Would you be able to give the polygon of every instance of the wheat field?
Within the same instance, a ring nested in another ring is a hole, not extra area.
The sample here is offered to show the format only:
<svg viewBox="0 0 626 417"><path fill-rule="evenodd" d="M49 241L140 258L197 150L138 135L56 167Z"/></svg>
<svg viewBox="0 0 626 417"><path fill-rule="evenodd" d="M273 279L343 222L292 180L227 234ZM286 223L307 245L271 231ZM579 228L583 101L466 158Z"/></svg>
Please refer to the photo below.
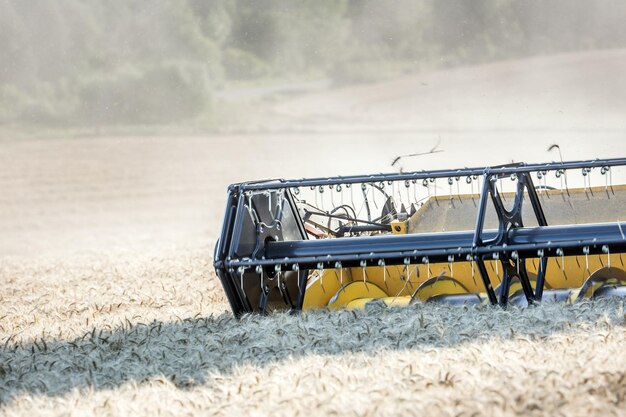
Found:
<svg viewBox="0 0 626 417"><path fill-rule="evenodd" d="M205 251L187 251L179 256L146 258L138 254L121 258L85 257L27 265L3 262L2 337L4 343L0 351L0 397L5 415L441 415L624 415L626 408L626 303L622 300L607 300L567 306L548 304L531 309L418 305L403 309L371 308L365 311L313 312L300 315L279 314L269 317L247 316L238 321L230 313Z"/></svg>
<svg viewBox="0 0 626 417"><path fill-rule="evenodd" d="M233 318L212 266L212 249L219 232L227 184L240 180L389 171L394 155L428 149L440 139L443 153L426 157L403 169L442 168L525 160L533 163L555 158L545 150L557 141L568 159L625 156L623 90L607 87L598 76L584 86L570 73L583 58L585 71L594 74L594 62L624 62L624 52L612 51L603 58L561 57L550 62L506 63L475 70L420 76L373 86L354 87L296 99L275 109L277 132L170 137L63 137L39 139L1 138L0 149L0 416L158 415L255 416L333 415L526 416L530 415L597 416L626 415L626 306L624 300L601 300L573 305L548 304L526 309L417 304L405 309L368 308L364 311L314 312ZM574 82L577 88L558 87L566 96L538 95L537 80L525 76L537 66L561 83ZM591 97L607 105L587 119L581 97ZM438 85L454 85L462 100L449 104L449 92L438 94ZM528 119L514 117L535 103ZM554 116L560 108L566 116Z"/></svg>

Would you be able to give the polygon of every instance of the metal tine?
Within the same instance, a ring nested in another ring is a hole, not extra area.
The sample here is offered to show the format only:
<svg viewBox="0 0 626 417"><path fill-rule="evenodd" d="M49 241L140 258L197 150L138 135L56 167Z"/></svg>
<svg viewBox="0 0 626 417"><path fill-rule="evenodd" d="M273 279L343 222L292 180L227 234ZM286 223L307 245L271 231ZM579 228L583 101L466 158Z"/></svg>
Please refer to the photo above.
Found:
<svg viewBox="0 0 626 417"><path fill-rule="evenodd" d="M567 277L565 273L565 261L564 252L562 248L557 248L556 250L556 254L561 257L561 264L560 266L564 275L566 280L567 280ZM558 260L556 260L557 262L557 266L558 264Z"/></svg>
<svg viewBox="0 0 626 417"><path fill-rule="evenodd" d="M539 192L542 194L547 195L548 183L547 181L548 171L537 171L537 178L539 181Z"/></svg>
<svg viewBox="0 0 626 417"><path fill-rule="evenodd" d="M607 197L611 198L610 197L608 190L610 186L611 192L614 196L615 194L612 182L612 174L611 167L607 166L605 166L601 168L601 174L606 177L605 178L605 190L607 194Z"/></svg>
<svg viewBox="0 0 626 417"><path fill-rule="evenodd" d="M290 190L292 190L292 195L293 193L294 197L295 195L297 200L300 200L300 196L299 198L300 192L300 188L298 187L294 187Z"/></svg>
<svg viewBox="0 0 626 417"><path fill-rule="evenodd" d="M400 206L402 206L404 203L401 190L401 184L397 183L397 181L394 181L394 182L396 189L398 200L400 202ZM395 202L395 196L394 198L394 204Z"/></svg>
<svg viewBox="0 0 626 417"><path fill-rule="evenodd" d="M536 252L539 258L539 263L537 267L536 263L534 258L532 259L533 265L538 271L535 292L536 297L540 302L543 297L543 293L546 283L546 271L548 267L547 259L544 265L543 261L545 254L545 250L541 249ZM542 277L541 283L539 280L539 277Z"/></svg>
<svg viewBox="0 0 626 417"><path fill-rule="evenodd" d="M410 184L411 184L409 180L405 180L404 184L405 186L407 201L407 206L410 206L411 202L410 195Z"/></svg>
<svg viewBox="0 0 626 417"><path fill-rule="evenodd" d="M587 189L589 188L589 190L592 196L593 196L593 191L591 190L590 175L590 168L584 167L582 170L583 180L584 190L588 198L588 193Z"/></svg>
<svg viewBox="0 0 626 417"><path fill-rule="evenodd" d="M493 252L492 257L496 262L495 263L495 272L497 277L499 278L499 253L494 253Z"/></svg>
<svg viewBox="0 0 626 417"><path fill-rule="evenodd" d="M384 284L386 289L388 289L387 278L387 267L385 262L383 258L378 261L378 265L383 268L383 278Z"/></svg>
<svg viewBox="0 0 626 417"><path fill-rule="evenodd" d="M602 248L602 252L606 254L607 256L607 261L606 266L609 270L611 268L610 249L608 245L603 245ZM600 261L601 263L601 258Z"/></svg>
<svg viewBox="0 0 626 417"><path fill-rule="evenodd" d="M375 187L374 184L369 184L370 186L371 198L375 208L378 210L378 205L376 199ZM384 182L381 182L380 185L383 191L384 191Z"/></svg>
<svg viewBox="0 0 626 417"><path fill-rule="evenodd" d="M269 292L265 290L267 289L262 289L262 294L259 300L259 305L260 313L263 317L265 315L269 298Z"/></svg>
<svg viewBox="0 0 626 417"><path fill-rule="evenodd" d="M516 264L516 270L518 278L519 280L520 270L520 262L519 255L517 251L513 251L511 254L511 257L515 260Z"/></svg>
<svg viewBox="0 0 626 417"><path fill-rule="evenodd" d="M362 214L361 213L366 206L367 205L369 205L367 197L367 184L365 183L360 183L361 193L362 191L363 197L363 201L360 208L357 213L357 217L358 217ZM372 216L368 216L368 220L370 220Z"/></svg>
<svg viewBox="0 0 626 417"><path fill-rule="evenodd" d="M285 297L284 296L283 290L281 284L282 268L280 264L276 264L274 269L277 275L278 287L281 294L281 296Z"/></svg>
<svg viewBox="0 0 626 417"><path fill-rule="evenodd" d="M390 197L393 204L395 205L396 201L396 194L395 196L396 190L396 182L394 181L388 180L387 182L387 186L391 187ZM381 197L383 198L383 202L382 206L384 207L384 206L387 201L387 197L386 199L384 195Z"/></svg>
<svg viewBox="0 0 626 417"><path fill-rule="evenodd" d="M340 288L343 287L343 270L341 262L336 262L335 265L335 276L338 280L340 284ZM337 277L337 270L339 270L339 277Z"/></svg>
<svg viewBox="0 0 626 417"><path fill-rule="evenodd" d="M416 278L419 278L420 276L419 266L416 259L415 267L414 269ZM411 284L411 288L413 288L412 283ZM415 284L419 284L419 280L418 282ZM419 288L419 285L417 285L417 288ZM409 277L410 279L410 276Z"/></svg>
<svg viewBox="0 0 626 417"><path fill-rule="evenodd" d="M255 269L256 273L259 274L260 278L260 285L263 292L264 289L264 276L263 269L261 265L257 265Z"/></svg>
<svg viewBox="0 0 626 417"><path fill-rule="evenodd" d="M471 264L471 275L474 285L477 285L475 277L475 269L474 258L469 254L466 256L466 260L470 262Z"/></svg>
<svg viewBox="0 0 626 417"><path fill-rule="evenodd" d="M410 276L411 274L409 269L410 263L410 258L406 257L408 258L404 258L405 271L406 277L406 285L407 283L412 290L413 288L413 286L411 282L410 281Z"/></svg>
<svg viewBox="0 0 626 417"><path fill-rule="evenodd" d="M299 271L300 269L299 264L294 264L292 265L292 269L295 273L296 271L297 279L297 285L299 292L300 295L301 293L301 289Z"/></svg>
<svg viewBox="0 0 626 417"><path fill-rule="evenodd" d="M510 177L511 181L515 183L515 182L519 181L517 174L514 173L510 175Z"/></svg>
<svg viewBox="0 0 626 417"><path fill-rule="evenodd" d="M543 175L541 171L537 171L536 174L539 186L539 193L537 194L543 194L544 190L543 184L542 183Z"/></svg>
<svg viewBox="0 0 626 417"><path fill-rule="evenodd" d="M260 220L256 211L257 210L253 210L252 205L252 193L246 193L244 198L247 198L248 202L247 206L244 201L244 207L247 209L253 223L257 224Z"/></svg>
<svg viewBox="0 0 626 417"><path fill-rule="evenodd" d="M350 191L350 203L352 208L356 211L356 206L355 208L354 200L353 189L352 184L348 183L347 182L346 186Z"/></svg>
<svg viewBox="0 0 626 417"><path fill-rule="evenodd" d="M264 275L262 267L258 265L257 264L256 271L260 276L260 287L262 295L259 301L260 302L259 307L260 311L261 309L261 314L264 315L267 304L268 296L268 292L265 286L264 281Z"/></svg>
<svg viewBox="0 0 626 417"><path fill-rule="evenodd" d="M276 200L276 209L275 213L272 214L272 223L274 224L282 220L282 216L284 205L284 192L286 192L282 189L279 189L276 193L277 197ZM271 202L271 197L267 199ZM269 213L272 213L271 209Z"/></svg>
<svg viewBox="0 0 626 417"><path fill-rule="evenodd" d="M565 184L565 187L568 197L571 197L568 185L567 176L567 170L561 168L555 171L555 176L561 180L561 195L563 192L563 184Z"/></svg>
<svg viewBox="0 0 626 417"><path fill-rule="evenodd" d="M320 195L320 206L317 208L319 208L323 211L325 211L324 206L324 191L323 186L320 185L318 188L318 191Z"/></svg>
<svg viewBox="0 0 626 417"><path fill-rule="evenodd" d="M367 281L367 275L366 268L367 264L365 260L361 260L360 265L362 269L363 275L363 281L365 285L365 286L368 290Z"/></svg>
<svg viewBox="0 0 626 417"><path fill-rule="evenodd" d="M569 188L568 183L567 174L567 170L562 170L564 171L563 175L566 189L568 196L569 197L571 197Z"/></svg>
<svg viewBox="0 0 626 417"><path fill-rule="evenodd" d="M344 197L343 188L341 184L337 184L335 188L336 192L338 192L340 195L340 205L343 206L344 204Z"/></svg>
<svg viewBox="0 0 626 417"><path fill-rule="evenodd" d="M238 272L240 276L240 287L246 300L248 300L247 294L246 294L244 285L243 280L245 272L245 268L243 267L239 267L238 270Z"/></svg>
<svg viewBox="0 0 626 417"><path fill-rule="evenodd" d="M286 191L285 189L280 189L279 192L279 197L277 203L277 219L275 220L282 221L283 214L284 208L285 203L287 200L285 195Z"/></svg>
<svg viewBox="0 0 626 417"><path fill-rule="evenodd" d="M448 258L448 265L450 271L451 277L452 278L454 278L454 271L453 269L454 257L453 255L449 255Z"/></svg>
<svg viewBox="0 0 626 417"><path fill-rule="evenodd" d="M590 252L589 246L584 246L583 248L583 252L585 255L585 269L588 274L590 272L589 267L588 257Z"/></svg>
<svg viewBox="0 0 626 417"><path fill-rule="evenodd" d="M341 265L341 262L339 266L340 268L340 284L342 288L343 286L343 269Z"/></svg>
<svg viewBox="0 0 626 417"><path fill-rule="evenodd" d="M564 181L563 182L564 176L563 177L564 170L560 169L559 169L555 171L555 177L559 179L560 179L560 191L561 195L563 195ZM569 197L569 193L568 191L568 195Z"/></svg>
<svg viewBox="0 0 626 417"><path fill-rule="evenodd" d="M427 257L423 257L421 262L427 266L427 280L430 280L431 275L431 271L430 267L429 258Z"/></svg>
<svg viewBox="0 0 626 417"><path fill-rule="evenodd" d="M368 220L371 220L371 215L369 214L370 210L369 209L369 205L368 188L366 183L361 183L360 185L361 191L362 197L363 195L363 200L359 209L357 213L358 218L361 214L364 208L367 210L368 214Z"/></svg>
<svg viewBox="0 0 626 417"><path fill-rule="evenodd" d="M468 176L466 180L467 183L471 184L471 190L472 200L475 207L476 205L476 201L474 197L474 181L477 181L478 186L478 190L480 190L480 177L476 175L472 175L474 176Z"/></svg>
<svg viewBox="0 0 626 417"><path fill-rule="evenodd" d="M325 289L323 285L324 266L324 264L320 262L317 266L319 277L320 283L320 287L321 287L323 292L326 293Z"/></svg>

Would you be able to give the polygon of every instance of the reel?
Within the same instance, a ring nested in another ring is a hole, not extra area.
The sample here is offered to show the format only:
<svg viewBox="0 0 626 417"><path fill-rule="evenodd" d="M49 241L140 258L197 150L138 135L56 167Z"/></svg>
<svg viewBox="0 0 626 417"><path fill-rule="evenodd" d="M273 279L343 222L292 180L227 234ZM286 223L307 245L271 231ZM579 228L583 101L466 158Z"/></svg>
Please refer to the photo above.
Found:
<svg viewBox="0 0 626 417"><path fill-rule="evenodd" d="M531 305L546 299L573 302L580 299L604 296L625 296L626 275L622 255L626 250L625 223L619 220L626 217L626 186L613 184L614 171L626 166L626 158L534 164L512 164L500 166L371 175L241 183L229 187L223 228L215 250L214 264L235 315L285 309L297 311L315 308L361 308L371 302L400 307L415 302L477 303Z"/></svg>

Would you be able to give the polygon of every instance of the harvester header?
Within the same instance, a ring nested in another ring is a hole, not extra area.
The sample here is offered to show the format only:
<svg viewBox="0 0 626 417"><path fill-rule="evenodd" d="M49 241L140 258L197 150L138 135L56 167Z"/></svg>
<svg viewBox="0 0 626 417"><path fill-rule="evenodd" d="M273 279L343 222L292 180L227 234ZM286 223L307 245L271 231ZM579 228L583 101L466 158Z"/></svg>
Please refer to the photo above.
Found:
<svg viewBox="0 0 626 417"><path fill-rule="evenodd" d="M612 183L614 178L626 178L626 158L532 164L517 163L498 166L356 176L249 182L229 186L222 232L215 249L214 264L235 315L281 309L298 310L314 308L360 308L374 302L398 307L417 301L437 301L454 303L533 304L547 298L566 301L603 296L626 296L626 274L622 258L626 248L626 187Z"/></svg>

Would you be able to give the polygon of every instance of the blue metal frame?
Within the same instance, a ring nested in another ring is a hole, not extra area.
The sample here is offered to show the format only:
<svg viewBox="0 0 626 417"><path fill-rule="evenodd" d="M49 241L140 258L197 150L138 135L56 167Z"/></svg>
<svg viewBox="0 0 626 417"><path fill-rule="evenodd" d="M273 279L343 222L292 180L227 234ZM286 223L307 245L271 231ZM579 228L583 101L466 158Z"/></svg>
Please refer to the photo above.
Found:
<svg viewBox="0 0 626 417"><path fill-rule="evenodd" d="M521 163L490 167L481 167L410 172L406 173L394 173L367 175L341 176L322 178L278 180L274 181L258 181L237 184L241 191L267 190L313 186L325 186L362 183L377 183L383 181L398 181L456 177L506 175L544 171L552 171L602 167L621 166L626 165L626 158L615 158L613 159L601 159L559 162L553 162L537 164L529 164Z"/></svg>

